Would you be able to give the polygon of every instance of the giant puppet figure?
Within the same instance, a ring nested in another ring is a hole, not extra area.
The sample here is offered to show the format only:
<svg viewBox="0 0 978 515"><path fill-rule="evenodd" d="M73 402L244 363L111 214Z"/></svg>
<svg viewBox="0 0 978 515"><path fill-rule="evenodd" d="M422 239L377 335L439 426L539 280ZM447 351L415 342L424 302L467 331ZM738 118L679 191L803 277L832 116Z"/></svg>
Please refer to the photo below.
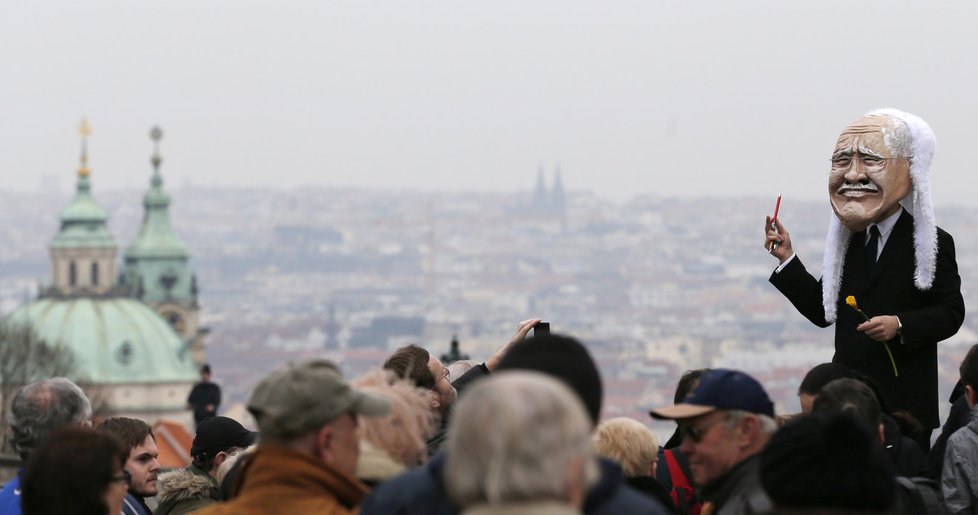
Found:
<svg viewBox="0 0 978 515"><path fill-rule="evenodd" d="M937 343L957 333L965 313L952 236L936 226L930 190L931 166L936 139L927 122L911 114L889 108L870 112L844 129L832 152L828 189L833 212L827 237L821 280L816 280L793 253L789 232L778 221L767 218L765 247L781 262L769 280L810 321L823 328L835 323L835 353L832 361L861 371L877 382L890 408L912 413L926 428L921 443L928 447L931 428L939 426L937 380ZM854 297L865 316L846 304L848 296Z"/></svg>

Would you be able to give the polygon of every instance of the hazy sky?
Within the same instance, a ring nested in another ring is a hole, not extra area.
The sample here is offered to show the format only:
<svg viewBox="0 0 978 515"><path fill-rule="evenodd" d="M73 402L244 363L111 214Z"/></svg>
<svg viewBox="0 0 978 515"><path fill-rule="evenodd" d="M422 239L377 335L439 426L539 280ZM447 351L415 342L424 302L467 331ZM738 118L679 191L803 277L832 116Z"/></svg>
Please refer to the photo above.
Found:
<svg viewBox="0 0 978 515"><path fill-rule="evenodd" d="M972 172L978 110L978 2L724 1L709 2L534 0L453 1L199 0L138 1L0 0L0 189L37 190L44 175L59 175L64 191L71 187L78 151L76 127L83 114L92 124L91 161L96 189L147 184L151 124L164 127L164 172L169 184L293 186L305 184L449 190L531 188L539 165L550 174L559 161L568 189L593 189L605 197L623 199L635 194L772 196L783 191L786 200L826 198L828 158L839 130L868 109L892 105L915 113L932 123L939 141L933 188L937 204L968 202L974 195Z"/></svg>

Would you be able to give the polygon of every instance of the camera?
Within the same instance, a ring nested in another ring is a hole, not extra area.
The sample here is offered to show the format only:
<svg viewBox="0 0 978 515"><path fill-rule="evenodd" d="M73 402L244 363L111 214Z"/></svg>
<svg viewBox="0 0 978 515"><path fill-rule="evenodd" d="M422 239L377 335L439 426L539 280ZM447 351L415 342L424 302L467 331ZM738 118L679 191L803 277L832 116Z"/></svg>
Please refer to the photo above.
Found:
<svg viewBox="0 0 978 515"><path fill-rule="evenodd" d="M533 337L541 336L550 334L550 322L538 322L533 328Z"/></svg>

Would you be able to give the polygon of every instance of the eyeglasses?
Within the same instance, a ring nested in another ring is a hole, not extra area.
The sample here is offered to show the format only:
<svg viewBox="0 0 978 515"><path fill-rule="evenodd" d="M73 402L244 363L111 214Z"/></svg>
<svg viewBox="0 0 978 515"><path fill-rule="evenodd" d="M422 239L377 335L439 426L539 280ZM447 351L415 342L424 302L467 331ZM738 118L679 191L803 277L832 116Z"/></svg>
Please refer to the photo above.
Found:
<svg viewBox="0 0 978 515"><path fill-rule="evenodd" d="M115 482L121 482L125 483L128 487L131 483L131 473L127 470L123 469L119 475L110 477L110 481Z"/></svg>
<svg viewBox="0 0 978 515"><path fill-rule="evenodd" d="M835 173L849 171L853 164L853 160L857 162L857 169L861 168L864 171L868 173L877 173L883 170L887 161L903 159L911 160L913 156L903 157L888 157L890 158L861 154L843 154L831 158L832 170Z"/></svg>
<svg viewBox="0 0 978 515"><path fill-rule="evenodd" d="M713 422L699 426L689 425L681 428L680 433L684 439L688 438L695 443L700 443L709 429L718 424L725 421L725 418L721 417L714 420Z"/></svg>

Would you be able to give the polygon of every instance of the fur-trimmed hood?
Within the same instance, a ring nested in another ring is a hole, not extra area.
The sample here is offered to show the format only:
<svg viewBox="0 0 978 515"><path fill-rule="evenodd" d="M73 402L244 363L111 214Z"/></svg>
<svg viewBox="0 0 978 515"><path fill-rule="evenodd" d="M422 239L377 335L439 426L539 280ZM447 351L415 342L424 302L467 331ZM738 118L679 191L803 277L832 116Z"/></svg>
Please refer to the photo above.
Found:
<svg viewBox="0 0 978 515"><path fill-rule="evenodd" d="M200 474L192 470L183 468L169 471L160 475L156 482L159 492L156 496L162 506L165 503L176 503L193 499L209 499L220 500L220 493L217 484L210 476Z"/></svg>

